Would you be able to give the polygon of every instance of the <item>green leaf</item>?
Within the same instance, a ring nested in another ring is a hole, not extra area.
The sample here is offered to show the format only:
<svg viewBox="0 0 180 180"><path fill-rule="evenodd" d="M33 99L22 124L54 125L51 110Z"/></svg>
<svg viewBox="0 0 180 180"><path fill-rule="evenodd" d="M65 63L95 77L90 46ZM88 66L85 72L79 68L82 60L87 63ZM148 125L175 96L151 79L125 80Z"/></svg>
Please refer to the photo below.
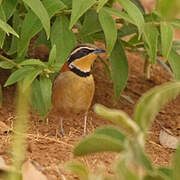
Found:
<svg viewBox="0 0 180 180"><path fill-rule="evenodd" d="M161 15L163 19L167 20L171 20L173 18L179 13L180 7L180 1L178 0L171 0L173 1L165 0L158 0L156 6L158 11Z"/></svg>
<svg viewBox="0 0 180 180"><path fill-rule="evenodd" d="M38 59L28 59L23 61L19 64L23 66L24 65L32 65L39 66L46 67L46 64Z"/></svg>
<svg viewBox="0 0 180 180"><path fill-rule="evenodd" d="M175 28L179 30L180 30L180 19L175 19L169 22L175 27L173 28Z"/></svg>
<svg viewBox="0 0 180 180"><path fill-rule="evenodd" d="M13 28L19 35L20 33L23 21L20 16L19 17L18 11L15 11L13 15L12 24L13 22ZM18 38L15 36L12 37L11 45L7 52L8 55L11 55L17 52L17 49L19 38Z"/></svg>
<svg viewBox="0 0 180 180"><path fill-rule="evenodd" d="M40 82L36 79L35 79L32 84L32 93L31 102L33 109L37 110L37 111L41 117L44 117L46 114L46 109L42 95L40 84Z"/></svg>
<svg viewBox="0 0 180 180"><path fill-rule="evenodd" d="M108 120L118 125L122 131L128 135L134 136L138 134L139 130L139 128L135 122L124 112L119 110L111 109L108 108L102 105L98 104L96 104L94 108L95 112L99 115Z"/></svg>
<svg viewBox="0 0 180 180"><path fill-rule="evenodd" d="M172 169L165 167L161 167L157 169L157 173L161 175L161 176L166 178L168 180L173 180L173 173Z"/></svg>
<svg viewBox="0 0 180 180"><path fill-rule="evenodd" d="M73 26L84 13L97 1L95 0L77 0L79 1L75 0L72 0L72 11L70 23L69 28L71 29Z"/></svg>
<svg viewBox="0 0 180 180"><path fill-rule="evenodd" d="M111 71L114 88L115 94L115 100L118 101L120 97L120 95L122 91L125 87L127 82L129 69L127 60L125 52L120 40L117 40L117 41L113 50L110 57Z"/></svg>
<svg viewBox="0 0 180 180"><path fill-rule="evenodd" d="M73 173L77 175L78 175L78 178L79 176L81 180L89 180L88 175L89 177L89 173L88 170L84 164L77 162L69 162L65 164L65 167Z"/></svg>
<svg viewBox="0 0 180 180"><path fill-rule="evenodd" d="M148 174L144 176L143 180L167 180L159 175L154 174L153 176L153 174L149 174L148 176Z"/></svg>
<svg viewBox="0 0 180 180"><path fill-rule="evenodd" d="M106 127L99 128L93 133L96 134L100 134L109 136L113 138L117 138L115 139L122 141L123 143L126 138L120 131L120 130L115 127L111 126L104 126Z"/></svg>
<svg viewBox="0 0 180 180"><path fill-rule="evenodd" d="M56 45L54 44L50 52L49 56L48 65L50 65L55 64L56 60Z"/></svg>
<svg viewBox="0 0 180 180"><path fill-rule="evenodd" d="M1 61L0 63L0 67L4 69L12 69L14 66L14 64L7 61Z"/></svg>
<svg viewBox="0 0 180 180"><path fill-rule="evenodd" d="M136 106L134 116L135 121L141 128L144 132L147 132L147 130L149 127L152 121L158 113L163 106L171 100L172 100L177 97L177 96L180 92L180 82L170 82L156 87L152 89L143 95Z"/></svg>
<svg viewBox="0 0 180 180"><path fill-rule="evenodd" d="M115 171L117 174L119 178L119 179L124 180L137 180L139 179L137 175L131 170L130 171L130 167L127 166L126 161L128 161L124 158L122 158L117 164L115 170Z"/></svg>
<svg viewBox="0 0 180 180"><path fill-rule="evenodd" d="M161 29L161 42L162 50L162 54L165 60L167 60L169 56L170 50L171 52L172 43L174 35L174 31L172 26L168 23L164 22L161 22L160 31Z"/></svg>
<svg viewBox="0 0 180 180"><path fill-rule="evenodd" d="M21 57L24 53L28 47L30 40L32 37L42 30L42 25L38 17L31 11L29 11L26 15L24 20L21 32L20 39L18 46L18 57ZM49 15L49 17L51 17L55 14L57 10L61 10L65 8L66 7L61 1L57 0L45 0L42 2L47 11ZM32 23L29 23L30 22Z"/></svg>
<svg viewBox="0 0 180 180"><path fill-rule="evenodd" d="M119 38L131 35L132 34L137 33L137 28L133 25L124 25L119 29L118 30L118 36Z"/></svg>
<svg viewBox="0 0 180 180"><path fill-rule="evenodd" d="M142 145L142 141L141 143L139 139L138 140L135 144L134 141L131 141L132 145L131 143L132 150L130 151L133 153L134 161L138 163L146 170L150 172L153 172L154 171L151 161L147 155L144 150L144 143L145 143L144 141Z"/></svg>
<svg viewBox="0 0 180 180"><path fill-rule="evenodd" d="M13 72L9 77L4 86L5 87L15 83L21 80L30 72L35 68L26 67L28 68L22 67L24 68L21 68Z"/></svg>
<svg viewBox="0 0 180 180"><path fill-rule="evenodd" d="M39 69L37 68L27 74L24 79L23 82L22 86L23 84L22 88L23 86L23 91L24 93L26 89L31 85L34 80L42 71L42 69Z"/></svg>
<svg viewBox="0 0 180 180"><path fill-rule="evenodd" d="M23 0L32 10L40 20L46 32L47 36L48 39L50 35L50 19L47 11L46 8L45 8L40 0Z"/></svg>
<svg viewBox="0 0 180 180"><path fill-rule="evenodd" d="M81 28L79 33L81 37L82 36L88 36L94 33L98 32L102 30L101 26L99 22L98 16L95 10L89 10L85 15L85 16L82 28Z"/></svg>
<svg viewBox="0 0 180 180"><path fill-rule="evenodd" d="M109 15L109 13L105 12L107 11L103 9L105 8L102 8L99 13L99 20L105 35L106 42L106 46L108 55L110 55L114 46L116 42L117 36L117 31L115 22L111 15ZM109 34L111 31L111 35Z"/></svg>
<svg viewBox="0 0 180 180"><path fill-rule="evenodd" d="M144 5L142 5L140 0L129 0L136 5L143 15L144 13L145 15L145 10L143 6Z"/></svg>
<svg viewBox="0 0 180 180"><path fill-rule="evenodd" d="M0 48L4 47L3 46L6 35L6 33L2 30L0 28ZM6 17L3 9L1 5L0 7L0 19L3 19L1 20L6 21Z"/></svg>
<svg viewBox="0 0 180 180"><path fill-rule="evenodd" d="M98 13L99 11L108 1L109 0L99 0L98 2L98 6L96 10L97 10Z"/></svg>
<svg viewBox="0 0 180 180"><path fill-rule="evenodd" d="M4 31L9 35L9 33L10 33L18 37L19 37L19 36L10 25L0 19L0 28Z"/></svg>
<svg viewBox="0 0 180 180"><path fill-rule="evenodd" d="M135 24L136 25L132 18L131 17L130 18L128 14L122 11L120 11L116 9L106 7L102 8L105 10L110 14L118 17L123 19L128 22L132 24Z"/></svg>
<svg viewBox="0 0 180 180"><path fill-rule="evenodd" d="M173 173L173 180L179 180L180 174L180 146L179 144L178 148L177 148L173 158L173 163L172 167Z"/></svg>
<svg viewBox="0 0 180 180"><path fill-rule="evenodd" d="M52 107L51 100L52 84L52 81L44 76L41 76L40 79L40 84L41 92L43 100L42 104L43 102L45 106L45 111L46 109L45 113L47 113L50 109Z"/></svg>
<svg viewBox="0 0 180 180"><path fill-rule="evenodd" d="M6 20L10 20L9 19L13 14L15 10L18 3L18 0L9 0L11 1L7 0L3 0L2 5L4 11L6 16Z"/></svg>
<svg viewBox="0 0 180 180"><path fill-rule="evenodd" d="M87 137L80 142L74 149L73 154L76 156L81 156L93 153L104 152L106 151L119 152L123 151L125 147L124 146L120 141L115 138L110 137L110 136L98 134L94 134L96 135L92 135L88 137Z"/></svg>
<svg viewBox="0 0 180 180"><path fill-rule="evenodd" d="M180 56L176 51L172 49L169 55L169 57L168 61L172 69L174 74L174 78L177 80L180 80Z"/></svg>
<svg viewBox="0 0 180 180"><path fill-rule="evenodd" d="M75 38L75 36L73 32L68 28L69 22L67 17L63 15L59 15L61 16L56 17L56 19L52 27L51 38L51 43L56 45L57 58L57 62L64 62L68 57L71 51L74 47L76 43Z"/></svg>
<svg viewBox="0 0 180 180"><path fill-rule="evenodd" d="M158 38L159 34L157 28L151 23L146 23L144 26L143 33L144 41L146 42L145 47L147 51L152 63L155 64L157 55L157 48Z"/></svg>
<svg viewBox="0 0 180 180"><path fill-rule="evenodd" d="M140 33L140 35L143 29L144 21L144 20L143 16L141 12L134 3L133 3L129 0L123 1L125 0L117 0L119 3L124 9L128 14L129 16L134 22L138 27Z"/></svg>

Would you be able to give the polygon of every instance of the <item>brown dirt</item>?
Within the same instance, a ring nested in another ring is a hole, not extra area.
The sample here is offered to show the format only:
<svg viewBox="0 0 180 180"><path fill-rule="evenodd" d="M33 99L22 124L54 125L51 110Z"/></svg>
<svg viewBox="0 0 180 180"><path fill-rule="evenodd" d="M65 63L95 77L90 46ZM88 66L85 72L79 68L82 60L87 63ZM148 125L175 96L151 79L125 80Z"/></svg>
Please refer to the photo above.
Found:
<svg viewBox="0 0 180 180"><path fill-rule="evenodd" d="M46 122L43 122L39 116L35 113L31 111L31 118L29 123L28 138L28 149L27 158L33 159L48 177L48 178L53 180L57 179L60 180L64 177L68 180L78 179L77 177L66 171L64 167L64 163L70 160L74 159L72 152L73 148L78 142L83 131L83 119L71 119L64 123L66 133L66 137L62 137L57 133L58 125L58 119L52 110L47 117ZM102 104L108 107L120 109L126 112L132 117L135 105L142 94L157 85L159 85L170 80L170 76L161 66L157 65L151 72L152 76L148 81L143 74L143 69L144 59L137 53L133 53L127 52L127 55L130 68L130 72L128 82L123 94L128 96L136 103L132 104L123 98L120 98L119 102L114 107L113 94L113 85L107 77L104 66L97 60L93 68L93 73L95 80L96 88L92 106L96 103ZM149 133L149 137L146 144L146 150L154 165L158 166L166 165L164 166L170 165L173 153L173 150L164 147L159 144L159 133L162 127L169 129L174 135L180 135L180 95L179 97L167 105L158 115L154 121ZM108 175L112 173L111 165L113 161L117 159L119 155L115 153L104 153L77 158L86 164L90 169L102 171L103 168ZM15 86L11 86L3 89L3 105L0 109L0 121L3 122L10 127L13 127L13 122L15 118L14 112L15 108L14 98ZM6 127L0 125L0 154L9 164L10 160L10 149L11 133L7 133L7 127ZM91 108L89 114L87 127L88 134L92 133L97 127L102 126L109 123L96 115ZM1 84L4 83L8 76L8 72L0 70ZM180 32L176 32L176 38L180 37Z"/></svg>

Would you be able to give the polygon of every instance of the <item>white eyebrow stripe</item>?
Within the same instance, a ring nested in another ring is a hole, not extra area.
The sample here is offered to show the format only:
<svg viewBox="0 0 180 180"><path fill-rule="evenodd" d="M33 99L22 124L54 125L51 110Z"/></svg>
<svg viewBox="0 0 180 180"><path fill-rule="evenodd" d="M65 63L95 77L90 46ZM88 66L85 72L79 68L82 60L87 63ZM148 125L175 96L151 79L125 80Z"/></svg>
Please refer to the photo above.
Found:
<svg viewBox="0 0 180 180"><path fill-rule="evenodd" d="M81 49L96 50L94 49L96 48L86 47L80 47L76 49L70 54L70 56L74 54Z"/></svg>

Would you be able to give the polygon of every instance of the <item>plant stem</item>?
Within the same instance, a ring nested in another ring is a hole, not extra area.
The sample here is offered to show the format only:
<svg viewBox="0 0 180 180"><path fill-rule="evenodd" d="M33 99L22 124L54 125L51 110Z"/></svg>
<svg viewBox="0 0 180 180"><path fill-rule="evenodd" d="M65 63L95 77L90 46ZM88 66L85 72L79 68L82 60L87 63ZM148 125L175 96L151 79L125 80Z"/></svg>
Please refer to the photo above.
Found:
<svg viewBox="0 0 180 180"><path fill-rule="evenodd" d="M151 74L150 73L150 69L151 65L149 59L149 57L146 57L144 65L144 73L146 78L149 79L150 79Z"/></svg>
<svg viewBox="0 0 180 180"><path fill-rule="evenodd" d="M69 10L64 9L64 10L57 11L55 15L58 16L56 15L67 14L71 14L72 13L72 9L67 9Z"/></svg>
<svg viewBox="0 0 180 180"><path fill-rule="evenodd" d="M19 65L12 60L0 54L0 60L2 61L6 61L12 64L18 68L20 68L20 65Z"/></svg>

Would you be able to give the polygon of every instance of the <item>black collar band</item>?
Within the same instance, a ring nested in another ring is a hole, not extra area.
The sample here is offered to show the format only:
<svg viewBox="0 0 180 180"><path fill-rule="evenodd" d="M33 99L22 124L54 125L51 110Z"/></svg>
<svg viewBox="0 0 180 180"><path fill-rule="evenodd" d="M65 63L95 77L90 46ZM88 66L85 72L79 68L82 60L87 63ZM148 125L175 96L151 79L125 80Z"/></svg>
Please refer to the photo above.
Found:
<svg viewBox="0 0 180 180"><path fill-rule="evenodd" d="M70 68L72 72L73 72L77 75L81 77L87 77L91 75L91 72L84 72L73 66L74 67Z"/></svg>

